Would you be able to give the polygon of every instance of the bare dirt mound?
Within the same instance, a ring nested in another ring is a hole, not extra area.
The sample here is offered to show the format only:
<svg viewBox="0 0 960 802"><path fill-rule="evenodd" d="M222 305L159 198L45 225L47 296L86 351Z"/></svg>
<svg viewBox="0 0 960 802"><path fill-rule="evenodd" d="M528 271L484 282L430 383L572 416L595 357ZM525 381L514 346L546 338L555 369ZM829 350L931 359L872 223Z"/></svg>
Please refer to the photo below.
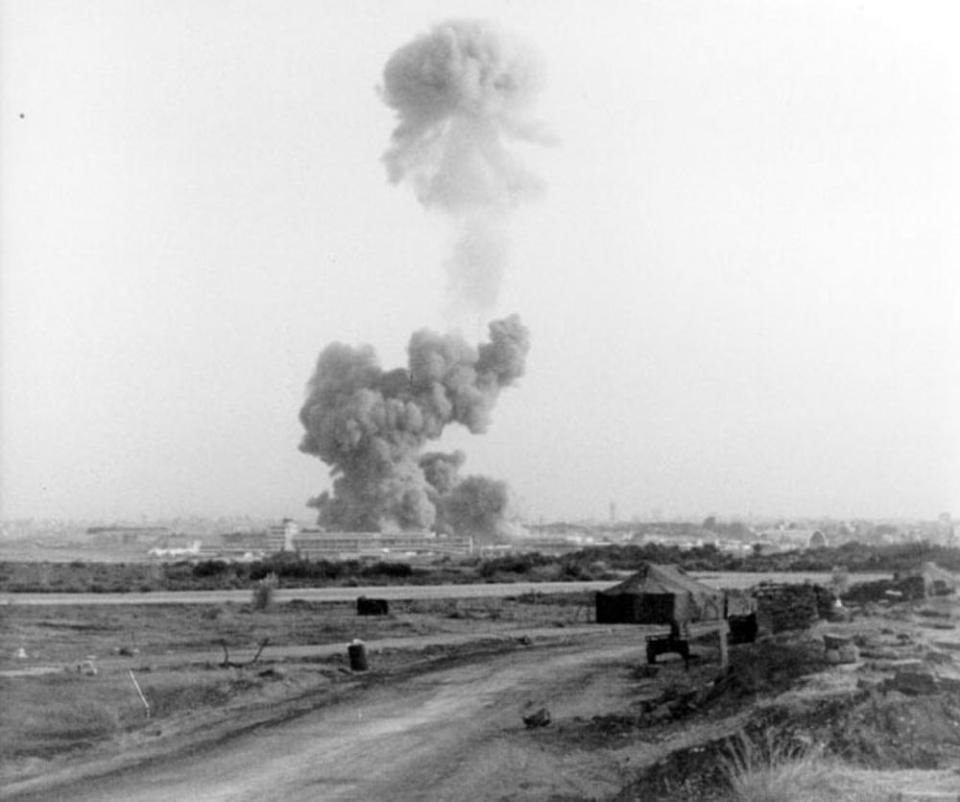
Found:
<svg viewBox="0 0 960 802"><path fill-rule="evenodd" d="M892 771L945 771L960 765L960 685L937 681L935 673L953 658L948 654L888 629L883 638L871 639L868 651L889 652L884 680L874 660L827 671L822 640L813 634L790 633L734 650L729 671L718 677L686 709L674 705L674 719L684 718L686 727L703 731L701 739L672 751L651 764L639 766L632 779L615 799L727 800L731 773L744 749L763 760L778 756L822 754L860 771L895 782ZM714 736L701 726L739 709L743 718L736 729ZM644 740L651 742L669 735L672 725L636 718L632 725L646 729ZM624 723L611 721L608 731L612 735Z"/></svg>

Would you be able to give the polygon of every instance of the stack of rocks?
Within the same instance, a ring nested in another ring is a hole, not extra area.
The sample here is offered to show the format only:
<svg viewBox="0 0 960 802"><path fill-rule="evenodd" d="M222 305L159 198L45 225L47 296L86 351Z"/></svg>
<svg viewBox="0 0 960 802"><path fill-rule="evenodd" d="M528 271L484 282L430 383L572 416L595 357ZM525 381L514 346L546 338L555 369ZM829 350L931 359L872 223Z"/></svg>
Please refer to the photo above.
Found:
<svg viewBox="0 0 960 802"><path fill-rule="evenodd" d="M856 584L850 587L843 595L843 600L856 603L888 601L913 601L923 599L925 595L925 585L922 575L897 579L883 580Z"/></svg>
<svg viewBox="0 0 960 802"><path fill-rule="evenodd" d="M845 664L856 663L859 659L859 651L851 636L824 634L825 650L825 655L828 662L832 664Z"/></svg>
<svg viewBox="0 0 960 802"><path fill-rule="evenodd" d="M761 631L775 633L787 630L806 629L816 622L820 617L816 586L809 584L798 585L794 584L770 584L764 583L754 588L754 595L757 601L757 620Z"/></svg>
<svg viewBox="0 0 960 802"><path fill-rule="evenodd" d="M824 619L830 619L835 613L835 609L838 597L832 590L819 585L813 585L818 613L819 618Z"/></svg>

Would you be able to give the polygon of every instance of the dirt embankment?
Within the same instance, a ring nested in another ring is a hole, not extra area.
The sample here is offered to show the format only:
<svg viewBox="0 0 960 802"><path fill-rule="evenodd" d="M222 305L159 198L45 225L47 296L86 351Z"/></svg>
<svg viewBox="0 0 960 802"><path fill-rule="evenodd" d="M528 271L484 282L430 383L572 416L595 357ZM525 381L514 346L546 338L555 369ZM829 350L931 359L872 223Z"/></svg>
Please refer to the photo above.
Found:
<svg viewBox="0 0 960 802"><path fill-rule="evenodd" d="M642 715L631 725L638 737L649 740L676 738L678 748L639 767L616 799L727 800L730 777L745 760L761 768L790 756L815 755L838 760L881 790L857 798L893 801L901 791L917 795L910 799L940 799L941 790L960 791L960 774L952 773L960 763L960 674L953 662L960 653L960 636L956 629L957 604L941 601L939 612L926 603L857 607L849 623L821 623L807 633L789 632L732 650L730 670L684 704L672 702L669 708L653 707L668 723L659 725ZM825 658L823 634L850 639L857 648L857 660L833 666ZM691 743L682 744L683 736L695 731L701 734ZM725 720L732 726L718 733L716 724Z"/></svg>

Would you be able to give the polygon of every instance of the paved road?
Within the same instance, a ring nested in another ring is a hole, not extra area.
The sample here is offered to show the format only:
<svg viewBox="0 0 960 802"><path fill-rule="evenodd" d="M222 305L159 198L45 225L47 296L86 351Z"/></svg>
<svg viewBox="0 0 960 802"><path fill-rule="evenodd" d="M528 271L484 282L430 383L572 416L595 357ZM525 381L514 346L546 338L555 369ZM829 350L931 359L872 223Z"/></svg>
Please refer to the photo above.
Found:
<svg viewBox="0 0 960 802"><path fill-rule="evenodd" d="M279 589L274 598L279 602L288 602L295 599L318 602L353 602L360 596L393 600L455 599L511 596L531 593L550 594L595 591L609 587L616 582L604 581L600 582L529 582L486 584L442 585L405 585ZM112 605L147 604L209 604L230 602L245 603L251 600L251 590L219 590L215 591L168 591L117 593L0 593L0 604L53 605L78 605L89 604Z"/></svg>
<svg viewBox="0 0 960 802"><path fill-rule="evenodd" d="M281 589L276 592L276 600L282 603L296 599L319 602L353 602L360 596L394 600L453 599L514 596L528 593L555 594L598 591L613 586L616 580L586 582L532 582L444 585L404 585ZM146 593L0 593L0 604L52 605L215 604L230 602L245 603L250 601L251 590L218 590L214 591L157 591ZM807 581L828 585L831 577L829 573L785 573L704 572L689 574L694 578L717 588L747 588L761 581L790 582L801 583ZM852 582L862 582L891 577L890 573L852 574Z"/></svg>

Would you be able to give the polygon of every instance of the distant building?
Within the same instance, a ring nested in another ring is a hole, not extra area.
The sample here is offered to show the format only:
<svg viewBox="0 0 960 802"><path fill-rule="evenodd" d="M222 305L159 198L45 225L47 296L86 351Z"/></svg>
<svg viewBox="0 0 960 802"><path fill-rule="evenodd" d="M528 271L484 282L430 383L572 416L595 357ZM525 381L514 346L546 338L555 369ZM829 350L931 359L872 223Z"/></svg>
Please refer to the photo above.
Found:
<svg viewBox="0 0 960 802"><path fill-rule="evenodd" d="M814 548L824 548L827 544L826 536L821 529L787 528L782 529L778 528L759 532L760 543L782 550Z"/></svg>
<svg viewBox="0 0 960 802"><path fill-rule="evenodd" d="M814 530L810 536L808 547L812 549L825 548L827 545L827 541L823 532L819 530Z"/></svg>
<svg viewBox="0 0 960 802"><path fill-rule="evenodd" d="M956 545L956 532L954 523L951 515L948 511L939 515L937 521L938 539L941 545Z"/></svg>
<svg viewBox="0 0 960 802"><path fill-rule="evenodd" d="M307 558L339 558L359 556L370 556L440 554L469 554L473 552L473 541L471 537L439 536L429 532L412 532L391 534L364 532L323 532L306 530L291 536L292 550Z"/></svg>
<svg viewBox="0 0 960 802"><path fill-rule="evenodd" d="M289 551L295 551L293 543L294 539L300 532L300 527L293 519L285 518L281 523L271 525L267 528L266 537L267 548L270 552Z"/></svg>
<svg viewBox="0 0 960 802"><path fill-rule="evenodd" d="M148 551L148 555L152 557L177 557L182 558L199 557L201 553L202 542L200 539L196 539L187 544L174 544L168 543L162 546L155 546Z"/></svg>
<svg viewBox="0 0 960 802"><path fill-rule="evenodd" d="M160 526L127 526L115 525L113 526L98 526L90 527L85 531L94 544L102 546L113 545L135 546L152 545L162 539L170 537L173 533L169 528Z"/></svg>

